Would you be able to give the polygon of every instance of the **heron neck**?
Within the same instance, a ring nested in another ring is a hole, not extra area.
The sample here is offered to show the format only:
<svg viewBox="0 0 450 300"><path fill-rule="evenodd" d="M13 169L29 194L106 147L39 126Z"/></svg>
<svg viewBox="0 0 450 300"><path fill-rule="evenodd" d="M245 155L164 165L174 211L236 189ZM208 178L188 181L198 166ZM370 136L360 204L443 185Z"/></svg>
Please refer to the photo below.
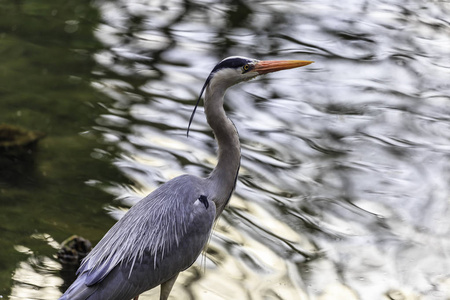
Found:
<svg viewBox="0 0 450 300"><path fill-rule="evenodd" d="M223 105L223 98L226 89L208 86L206 90L204 107L207 120L213 131L218 144L218 163L207 179L209 186L210 196L216 205L216 218L220 215L228 202L235 187L238 172L240 164L240 145L238 133L234 125L226 115Z"/></svg>

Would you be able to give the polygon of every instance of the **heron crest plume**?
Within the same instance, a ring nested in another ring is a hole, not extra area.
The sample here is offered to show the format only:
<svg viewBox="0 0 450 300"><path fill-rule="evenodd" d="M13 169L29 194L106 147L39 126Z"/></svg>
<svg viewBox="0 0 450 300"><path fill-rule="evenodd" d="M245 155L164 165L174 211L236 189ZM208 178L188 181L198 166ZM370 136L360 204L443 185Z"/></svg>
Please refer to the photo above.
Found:
<svg viewBox="0 0 450 300"><path fill-rule="evenodd" d="M187 136L189 136L190 127L194 117L195 113L205 89L210 85L214 85L217 89L221 89L225 90L230 87L240 82L251 80L259 75L263 75L272 72L304 66L313 63L313 61L292 60L272 61L262 61L255 59L239 56L232 56L224 59L217 64L213 69L204 84L197 100L190 118L187 130Z"/></svg>

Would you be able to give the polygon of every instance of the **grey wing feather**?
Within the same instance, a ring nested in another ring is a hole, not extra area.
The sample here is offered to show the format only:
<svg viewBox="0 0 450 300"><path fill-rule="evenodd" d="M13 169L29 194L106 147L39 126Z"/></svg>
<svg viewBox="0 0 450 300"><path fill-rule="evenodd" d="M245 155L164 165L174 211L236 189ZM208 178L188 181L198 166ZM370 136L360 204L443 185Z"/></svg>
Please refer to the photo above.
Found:
<svg viewBox="0 0 450 300"><path fill-rule="evenodd" d="M60 299L107 299L129 299L166 281L192 264L201 252L209 237L215 217L215 203L208 199L208 205L204 205L199 199L200 195L204 195L202 179L193 176L185 175L176 178L161 186L134 206L113 226L99 243L86 258L78 271L79 277Z"/></svg>

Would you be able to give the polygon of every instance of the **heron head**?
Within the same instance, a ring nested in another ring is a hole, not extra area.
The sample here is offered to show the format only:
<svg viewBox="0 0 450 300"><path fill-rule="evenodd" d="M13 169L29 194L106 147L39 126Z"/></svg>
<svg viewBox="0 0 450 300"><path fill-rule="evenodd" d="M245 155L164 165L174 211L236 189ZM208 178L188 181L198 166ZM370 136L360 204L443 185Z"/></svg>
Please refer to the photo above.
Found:
<svg viewBox="0 0 450 300"><path fill-rule="evenodd" d="M196 110L198 104L204 91L208 87L216 91L224 93L227 88L238 83L252 79L258 76L273 72L305 66L312 63L314 61L292 60L265 61L239 56L234 56L223 59L215 66L205 82L190 119L187 134L189 134L189 128Z"/></svg>
<svg viewBox="0 0 450 300"><path fill-rule="evenodd" d="M261 75L282 70L300 67L312 63L312 61L293 60L273 61L262 61L255 59L238 56L233 56L224 59L215 66L205 83L205 86L210 85L216 88L227 88L240 82L247 81Z"/></svg>
<svg viewBox="0 0 450 300"><path fill-rule="evenodd" d="M216 87L223 88L227 88L233 85L243 81L247 81L254 78L259 75L255 70L255 67L259 61L255 59L237 56L233 56L224 59L215 66L208 77L206 85L210 85Z"/></svg>

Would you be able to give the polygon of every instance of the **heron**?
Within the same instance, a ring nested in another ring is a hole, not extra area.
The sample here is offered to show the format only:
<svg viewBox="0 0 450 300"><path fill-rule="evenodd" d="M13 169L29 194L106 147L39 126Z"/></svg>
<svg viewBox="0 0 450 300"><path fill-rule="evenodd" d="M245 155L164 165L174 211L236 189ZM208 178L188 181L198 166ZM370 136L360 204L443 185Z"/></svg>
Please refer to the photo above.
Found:
<svg viewBox="0 0 450 300"><path fill-rule="evenodd" d="M313 61L297 60L260 60L238 56L224 58L214 67L203 86L190 118L187 135L195 113L204 92L204 109L207 121L213 132L218 145L217 164L208 177L202 178L191 175L182 175L168 181L156 189L133 206L129 210L106 234L82 262L77 272L78 277L59 300L123 300L138 299L139 295L148 290L160 286L160 300L167 299L180 272L190 267L196 260L208 242L214 223L221 214L229 201L236 185L241 156L239 136L236 128L225 112L223 105L225 92L229 87L264 74L308 65Z"/></svg>

